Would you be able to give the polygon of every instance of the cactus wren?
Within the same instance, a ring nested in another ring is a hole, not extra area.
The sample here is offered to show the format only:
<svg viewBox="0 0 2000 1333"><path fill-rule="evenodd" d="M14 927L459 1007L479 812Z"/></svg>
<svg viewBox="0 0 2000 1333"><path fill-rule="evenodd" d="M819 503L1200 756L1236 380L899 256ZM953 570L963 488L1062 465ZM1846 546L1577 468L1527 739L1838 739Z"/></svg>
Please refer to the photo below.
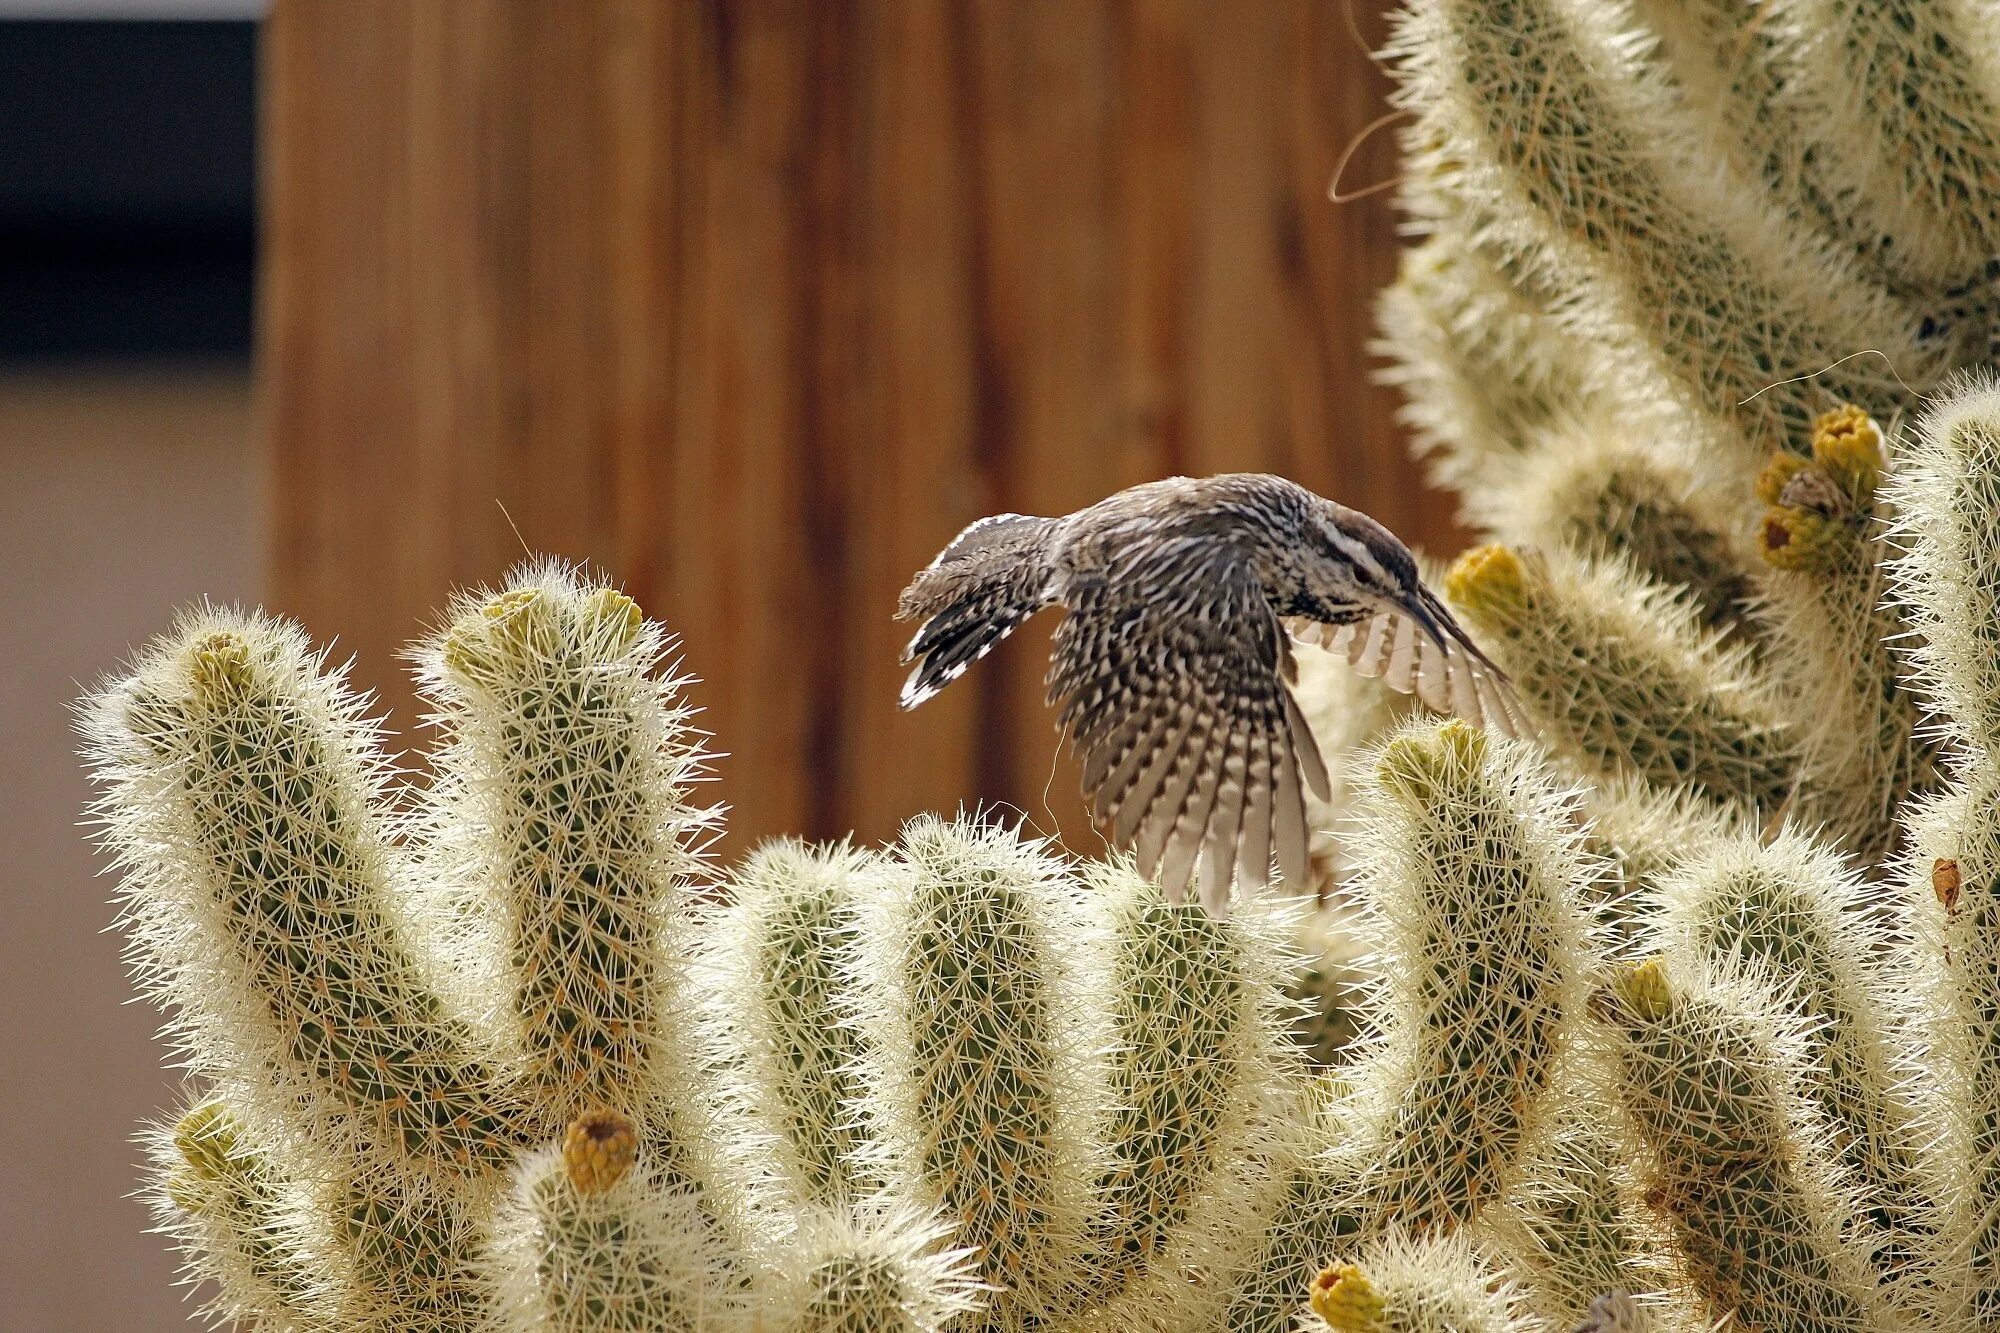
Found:
<svg viewBox="0 0 2000 1333"><path fill-rule="evenodd" d="M903 659L917 663L900 696L904 709L930 698L1036 611L1057 603L1070 612L1055 632L1048 694L1085 765L1084 788L1095 818L1176 903L1184 897L1198 852L1202 854L1201 897L1213 913L1224 911L1234 875L1250 887L1267 883L1274 850L1282 880L1303 888L1307 861L1304 783L1324 797L1330 788L1324 762L1290 688L1296 677L1291 636L1344 653L1355 668L1435 707L1515 735L1521 719L1504 678L1421 580L1410 550L1378 522L1274 475L1227 474L1201 479L1177 477L1132 487L1065 517L998 514L967 526L902 592L896 618L922 622Z"/></svg>

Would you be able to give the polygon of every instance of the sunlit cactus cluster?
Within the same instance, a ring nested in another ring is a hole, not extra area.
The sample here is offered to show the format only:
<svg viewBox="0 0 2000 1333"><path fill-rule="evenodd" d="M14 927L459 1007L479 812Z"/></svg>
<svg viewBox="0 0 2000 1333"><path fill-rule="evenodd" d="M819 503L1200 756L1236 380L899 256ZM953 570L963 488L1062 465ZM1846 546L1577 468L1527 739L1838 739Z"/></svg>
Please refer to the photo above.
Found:
<svg viewBox="0 0 2000 1333"><path fill-rule="evenodd" d="M1312 812L1318 902L1251 901L1224 918L1167 902L1125 862L1084 862L989 819L918 816L884 849L771 842L725 868L706 855L721 818L694 799L704 762L665 631L616 589L550 564L458 602L412 655L438 738L422 780L395 767L366 704L294 627L255 613L194 610L81 708L103 842L120 867L131 962L190 1075L186 1105L145 1137L153 1202L214 1318L264 1330L668 1330L674 1333L1702 1333L1941 1333L2000 1328L2000 381L1986 370L2000 306L2000 11L1980 0L1410 0L1387 56L1400 81L1411 249L1381 308L1382 341L1424 452L1483 540L1435 580L1516 690L1535 734L1516 741L1436 718L1301 646L1298 694L1325 751L1333 790Z"/></svg>
<svg viewBox="0 0 2000 1333"><path fill-rule="evenodd" d="M1564 1026L1551 1097L1497 1205L1457 1228L1335 1245L1308 1296L1317 1320L1335 1329L1975 1330L2000 1328L2000 774L2000 386L1991 369L2000 294L2000 9L1974 1L1408 0L1386 53L1404 120L1402 202L1413 242L1380 309L1381 344L1423 453L1481 538L1444 576L1446 596L1513 682L1537 729L1533 772L1571 795L1584 858L1581 1015ZM1407 1022L1411 1002L1393 969L1380 981L1384 1034ZM1343 847L1380 843L1365 801L1348 801ZM1411 1262L1443 1233L1471 1248ZM1380 745L1388 722L1337 738Z"/></svg>
<svg viewBox="0 0 2000 1333"><path fill-rule="evenodd" d="M557 566L537 565L456 604L414 656L439 735L425 783L393 769L360 700L293 627L247 612L195 610L83 706L104 841L124 871L125 921L140 987L163 1005L192 1081L186 1110L148 1136L155 1203L217 1316L271 1329L1290 1330L1316 1271L1342 1246L1476 1263L1476 1225L1509 1198L1562 1117L1561 1079L1583 1050L1599 867L1569 791L1550 781L1534 749L1453 723L1411 722L1348 763L1348 784L1370 824L1337 937L1374 960L1345 978L1352 1033L1314 1053L1298 1027L1331 954L1303 955L1304 906L1275 896L1223 916L1169 902L1123 862L1080 863L990 820L917 817L882 851L774 841L725 870L704 856L718 819L692 799L703 757L662 632L625 596Z"/></svg>

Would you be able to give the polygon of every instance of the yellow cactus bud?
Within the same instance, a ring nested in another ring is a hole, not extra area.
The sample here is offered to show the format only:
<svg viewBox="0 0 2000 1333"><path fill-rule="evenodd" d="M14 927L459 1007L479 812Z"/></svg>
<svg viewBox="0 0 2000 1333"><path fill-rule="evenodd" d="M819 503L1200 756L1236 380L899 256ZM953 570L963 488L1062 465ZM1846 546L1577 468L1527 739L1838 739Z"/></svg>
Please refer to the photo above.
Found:
<svg viewBox="0 0 2000 1333"><path fill-rule="evenodd" d="M1612 980L1610 988L1629 1011L1649 1021L1660 1021L1671 1011L1674 995L1661 958L1655 957L1626 969Z"/></svg>
<svg viewBox="0 0 2000 1333"><path fill-rule="evenodd" d="M1521 557L1506 546L1494 544L1473 548L1459 557L1445 577L1447 597L1477 621L1496 630L1513 629L1526 619L1531 600L1527 571Z"/></svg>
<svg viewBox="0 0 2000 1333"><path fill-rule="evenodd" d="M1812 466L1811 460L1795 453L1781 451L1773 455L1757 478L1755 489L1758 500L1767 505L1778 505L1787 486L1799 473Z"/></svg>
<svg viewBox="0 0 2000 1333"><path fill-rule="evenodd" d="M567 1177L580 1194L591 1196L606 1193L623 1178L636 1159L637 1145L636 1132L632 1122L617 1111L595 1110L580 1115L569 1126L563 1144L563 1160Z"/></svg>
<svg viewBox="0 0 2000 1333"><path fill-rule="evenodd" d="M1309 1298L1311 1307L1336 1333L1375 1333L1382 1325L1384 1301L1372 1283L1356 1264L1338 1263L1321 1270L1312 1281Z"/></svg>
<svg viewBox="0 0 2000 1333"><path fill-rule="evenodd" d="M1871 501L1886 462L1881 428L1859 407L1849 404L1818 417L1813 426L1812 449L1814 459L1836 479L1857 504L1865 505Z"/></svg>
<svg viewBox="0 0 2000 1333"><path fill-rule="evenodd" d="M1758 547L1765 560L1775 568L1792 571L1829 569L1837 563L1842 549L1855 533L1849 524L1811 509L1784 507L1774 507L1766 511L1759 529Z"/></svg>
<svg viewBox="0 0 2000 1333"><path fill-rule="evenodd" d="M174 1143L194 1175L202 1181L216 1181L231 1173L230 1160L237 1150L235 1126L222 1102L210 1100L194 1106L176 1123L173 1133Z"/></svg>
<svg viewBox="0 0 2000 1333"><path fill-rule="evenodd" d="M636 601L618 590L606 587L594 590L582 599L579 609L579 627L581 635L586 638L604 637L613 651L621 651L635 641L644 623L644 615Z"/></svg>
<svg viewBox="0 0 2000 1333"><path fill-rule="evenodd" d="M190 656L190 674L196 690L205 703L216 704L242 691L251 679L250 648L242 636L231 631L220 631L204 637L193 645Z"/></svg>
<svg viewBox="0 0 2000 1333"><path fill-rule="evenodd" d="M1477 771L1486 757L1488 740L1485 733L1457 718L1446 720L1427 733L1402 734L1385 746L1377 763L1378 776L1384 787L1404 800L1418 806L1430 804L1442 780Z"/></svg>
<svg viewBox="0 0 2000 1333"><path fill-rule="evenodd" d="M488 598L474 613L460 617L447 634L443 652L446 667L455 673L470 677L490 676L506 660L519 661L528 656L552 651L555 639L550 620L554 610L539 587L515 588Z"/></svg>

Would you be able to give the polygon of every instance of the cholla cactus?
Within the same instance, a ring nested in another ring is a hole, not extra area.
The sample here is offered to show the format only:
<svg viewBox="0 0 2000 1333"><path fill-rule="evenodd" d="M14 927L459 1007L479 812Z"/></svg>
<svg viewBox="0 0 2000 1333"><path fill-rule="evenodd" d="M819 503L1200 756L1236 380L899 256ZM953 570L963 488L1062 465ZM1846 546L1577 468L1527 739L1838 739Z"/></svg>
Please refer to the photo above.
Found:
<svg viewBox="0 0 2000 1333"><path fill-rule="evenodd" d="M1999 232L2000 20L1975 1L1413 0L1392 47L1410 113L1408 209L1422 238L1384 307L1384 337L1435 465L1488 537L1444 582L1541 727L1537 740L1499 741L1300 667L1335 784L1318 848L1357 911L1363 1039L1315 1072L1285 1035L1299 978L1284 907L1212 921L1115 864L1085 866L986 821L919 818L882 852L776 844L720 875L700 855L717 822L689 797L701 761L658 630L618 593L544 565L461 605L416 656L444 736L427 789L393 773L361 703L291 627L240 612L195 612L84 709L106 840L123 867L132 958L198 1084L186 1110L145 1138L160 1212L222 1316L273 1329L576 1329L1284 1333L1315 1320L1334 1330L1977 1330L2000 1324L2000 386L1947 373L1988 354Z"/></svg>
<svg viewBox="0 0 2000 1333"><path fill-rule="evenodd" d="M1201 1327L1218 1321L1247 1255L1283 1225L1280 1185L1317 1142L1295 1124L1309 1094L1305 1060L1287 1036L1297 965L1288 910L1252 907L1226 922L1174 905L1123 865L1083 867L992 822L920 818L884 853L776 842L719 878L700 855L717 821L689 799L702 757L661 632L624 596L556 566L530 565L497 593L464 599L416 657L444 735L421 793L392 773L358 700L289 625L241 612L195 611L84 708L107 840L126 870L126 912L140 984L163 1001L202 1092L176 1122L148 1136L160 1215L213 1290L211 1313L273 1329L892 1331L1025 1327Z"/></svg>
<svg viewBox="0 0 2000 1333"><path fill-rule="evenodd" d="M1310 1307L1319 1325L1338 1333L1522 1333L1533 1325L1519 1314L1517 1295L1495 1277L1468 1244L1452 1240L1412 1241L1392 1236L1373 1242L1361 1263L1342 1262L1320 1271L1310 1287Z"/></svg>
<svg viewBox="0 0 2000 1333"><path fill-rule="evenodd" d="M1597 999L1551 1083L1568 1116L1522 1160L1504 1203L1477 1219L1472 1236L1553 1326L1729 1321L1746 1329L2000 1328L2000 1035L1992 889L2000 873L1992 750L2000 734L2000 388L1959 373L1990 356L2000 244L2000 19L1970 1L1777 0L1749 6L1694 0L1410 0L1390 49L1408 118L1404 200L1417 240L1381 310L1383 341L1424 449L1490 543L1461 558L1446 588L1539 722L1546 763L1578 784L1586 847L1613 867L1590 903L1616 943L1584 953ZM1619 960L1633 944L1659 955L1639 968Z"/></svg>

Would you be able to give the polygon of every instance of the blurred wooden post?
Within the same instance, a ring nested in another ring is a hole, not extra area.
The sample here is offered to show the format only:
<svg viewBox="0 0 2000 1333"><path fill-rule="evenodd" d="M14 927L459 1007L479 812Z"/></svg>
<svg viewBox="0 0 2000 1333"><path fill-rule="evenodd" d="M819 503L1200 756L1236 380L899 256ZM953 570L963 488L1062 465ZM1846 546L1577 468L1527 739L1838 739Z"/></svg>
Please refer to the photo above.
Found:
<svg viewBox="0 0 2000 1333"><path fill-rule="evenodd" d="M1449 544L1448 506L1421 490L1366 354L1372 294L1393 272L1394 227L1384 197L1335 206L1325 190L1342 148L1381 111L1384 87L1339 0L993 0L428 0L422 4L278 0L266 28L264 399L271 454L272 603L354 653L410 731L408 695L392 655L454 584L497 579L522 546L597 563L681 634L721 750L719 794L736 808L732 849L772 831L881 838L915 810L1000 799L1074 835L1084 828L1068 762L1051 777L1052 719L1039 700L1045 636L1028 632L919 714L899 715L895 591L965 521L1001 509L1059 513L1129 483L1174 472L1273 470L1369 510L1414 540ZM1393 173L1391 136L1374 135L1348 164L1348 187Z"/></svg>

